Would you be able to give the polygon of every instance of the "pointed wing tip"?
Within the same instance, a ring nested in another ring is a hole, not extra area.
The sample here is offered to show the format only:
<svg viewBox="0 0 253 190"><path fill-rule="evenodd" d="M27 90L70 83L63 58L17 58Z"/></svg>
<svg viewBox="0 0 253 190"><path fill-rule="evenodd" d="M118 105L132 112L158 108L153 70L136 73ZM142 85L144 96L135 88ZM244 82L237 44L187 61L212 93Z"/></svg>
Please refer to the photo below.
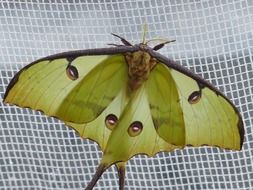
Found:
<svg viewBox="0 0 253 190"><path fill-rule="evenodd" d="M9 93L12 88L16 83L18 81L12 82L14 78L13 78L7 87L4 95L3 96L3 103L8 103L6 100L7 97Z"/></svg>
<svg viewBox="0 0 253 190"><path fill-rule="evenodd" d="M240 149L238 150L241 150L243 145L244 139L244 135L245 133L244 128L244 124L241 116L240 114L239 119L237 126L239 131L240 139Z"/></svg>
<svg viewBox="0 0 253 190"><path fill-rule="evenodd" d="M2 102L6 105L12 106L15 105L13 106L18 106L18 105L8 100L7 96L3 98Z"/></svg>
<svg viewBox="0 0 253 190"><path fill-rule="evenodd" d="M9 102L5 102L5 100L7 97L10 91L18 81L19 79L19 77L22 73L24 71L33 65L37 63L39 63L39 62L44 60L44 58L40 59L39 59L25 66L16 73L15 73L14 77L10 80L9 84L7 85L5 93L3 97L3 102L6 103L11 103Z"/></svg>
<svg viewBox="0 0 253 190"><path fill-rule="evenodd" d="M3 101L4 104L8 104L8 100L7 102L6 97L7 97L6 92L3 97L2 103Z"/></svg>
<svg viewBox="0 0 253 190"><path fill-rule="evenodd" d="M20 74L21 74L26 67L25 67L22 69L14 75L14 76L10 81L7 87L6 86L6 90L5 93L3 97L3 100L4 102L7 97L10 91L17 82L18 82Z"/></svg>

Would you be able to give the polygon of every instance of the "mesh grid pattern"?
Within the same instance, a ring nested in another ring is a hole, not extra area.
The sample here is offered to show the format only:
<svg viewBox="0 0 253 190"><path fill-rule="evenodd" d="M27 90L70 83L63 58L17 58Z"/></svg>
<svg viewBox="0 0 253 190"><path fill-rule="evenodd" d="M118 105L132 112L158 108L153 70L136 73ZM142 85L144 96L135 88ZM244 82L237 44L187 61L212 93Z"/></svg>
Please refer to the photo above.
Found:
<svg viewBox="0 0 253 190"><path fill-rule="evenodd" d="M126 177L126 189L171 189L175 190L194 189L253 189L253 78L253 0L205 0L201 1L183 0L153 0L128 0L124 1L108 0L91 0L83 1L79 0L27 1L10 1L0 0L0 104L0 189L43 189L47 190L64 189L83 189L93 175L101 157L101 153L94 142L79 138L74 131L64 126L60 121L44 116L38 112L2 104L2 97L8 83L15 73L23 66L41 57L59 52L78 49L98 48L105 47L107 43L118 43L118 40L111 36L110 31L123 36L128 40L139 43L143 24L147 23L149 27L148 38L161 37L176 39L176 43L171 44L163 48L160 52L197 73L215 85L229 97L241 111L245 126L245 139L243 150L236 152L209 147L193 148L189 147L183 150L178 150L168 153L159 153L155 157L149 158L140 155L133 158L128 162ZM103 175L95 189L118 189L118 178L115 168L110 168Z"/></svg>

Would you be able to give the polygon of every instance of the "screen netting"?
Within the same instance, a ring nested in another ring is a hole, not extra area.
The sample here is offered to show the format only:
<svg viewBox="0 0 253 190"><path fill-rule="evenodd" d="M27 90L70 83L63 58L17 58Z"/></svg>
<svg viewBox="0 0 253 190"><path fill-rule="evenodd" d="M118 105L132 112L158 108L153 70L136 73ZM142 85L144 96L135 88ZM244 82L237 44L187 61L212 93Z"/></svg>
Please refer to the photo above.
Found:
<svg viewBox="0 0 253 190"><path fill-rule="evenodd" d="M106 47L106 43L119 43L117 39L110 35L111 32L118 34L133 42L137 43L141 42L141 33L144 23L148 23L148 38L161 37L172 39L177 39L175 43L167 45L159 52L171 58L205 78L226 94L238 108L242 114L245 126L245 139L242 151L230 151L212 147L188 148L167 153L160 153L150 159L145 156L136 156L128 162L126 177L126 189L248 189L253 189L253 104L252 100L253 88L253 0L205 0L201 1L187 0L153 0L119 0L89 0L85 1L77 0L10 1L0 0L0 88L1 97L0 110L0 189L83 189L93 175L101 157L101 153L96 143L79 138L74 131L64 126L60 121L45 116L38 112L2 104L2 97L9 81L19 69L30 62L47 55L70 50ZM115 168L110 168L103 175L95 189L118 189L118 178Z"/></svg>

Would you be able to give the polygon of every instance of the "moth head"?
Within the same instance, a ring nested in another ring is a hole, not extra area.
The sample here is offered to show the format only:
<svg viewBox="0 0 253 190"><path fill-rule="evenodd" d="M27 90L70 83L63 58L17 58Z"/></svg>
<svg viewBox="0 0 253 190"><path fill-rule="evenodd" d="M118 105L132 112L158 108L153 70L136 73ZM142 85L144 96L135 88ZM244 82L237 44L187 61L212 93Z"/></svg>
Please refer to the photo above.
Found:
<svg viewBox="0 0 253 190"><path fill-rule="evenodd" d="M156 51L162 48L166 44L177 41L175 40L169 40L161 38L156 38L149 40L146 41L146 36L148 29L147 30L147 26L145 23L143 30L142 38L142 42L136 45L138 46L143 50L150 49L150 48ZM116 34L112 33L110 33L114 36L120 39L123 44L124 45L114 44L109 44L107 45L112 45L117 47L124 46L134 46L131 43L124 38ZM158 41L161 42L151 48L148 44L155 41Z"/></svg>

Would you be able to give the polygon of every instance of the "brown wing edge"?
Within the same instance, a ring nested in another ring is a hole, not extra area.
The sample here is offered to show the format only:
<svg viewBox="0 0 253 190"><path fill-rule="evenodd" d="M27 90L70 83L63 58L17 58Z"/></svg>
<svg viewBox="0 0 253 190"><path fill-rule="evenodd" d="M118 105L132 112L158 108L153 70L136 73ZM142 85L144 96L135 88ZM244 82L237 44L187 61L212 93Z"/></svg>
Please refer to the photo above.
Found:
<svg viewBox="0 0 253 190"><path fill-rule="evenodd" d="M33 62L27 65L17 72L11 80L8 85L6 89L5 93L3 97L3 102L6 103L5 100L8 95L9 92L16 83L18 82L20 74L27 69L35 64L39 63L39 62L48 60L49 61L56 59L66 58L68 60L72 60L80 56L97 55L111 55L129 52L133 52L139 50L139 47L137 46L122 46L120 47L102 48L96 49L78 50L65 52L52 55L44 57Z"/></svg>
<svg viewBox="0 0 253 190"><path fill-rule="evenodd" d="M168 67L176 70L190 77L204 85L206 87L207 87L212 90L218 95L216 96L222 96L233 108L236 114L238 115L239 119L237 125L238 130L240 135L240 150L242 149L244 138L245 131L244 130L244 124L242 118L242 116L237 108L232 102L232 101L225 96L221 91L209 82L205 80L200 76L194 73L190 70L184 67L172 60L164 56L159 53L154 51L151 49L148 50L148 51L151 56L155 58Z"/></svg>

